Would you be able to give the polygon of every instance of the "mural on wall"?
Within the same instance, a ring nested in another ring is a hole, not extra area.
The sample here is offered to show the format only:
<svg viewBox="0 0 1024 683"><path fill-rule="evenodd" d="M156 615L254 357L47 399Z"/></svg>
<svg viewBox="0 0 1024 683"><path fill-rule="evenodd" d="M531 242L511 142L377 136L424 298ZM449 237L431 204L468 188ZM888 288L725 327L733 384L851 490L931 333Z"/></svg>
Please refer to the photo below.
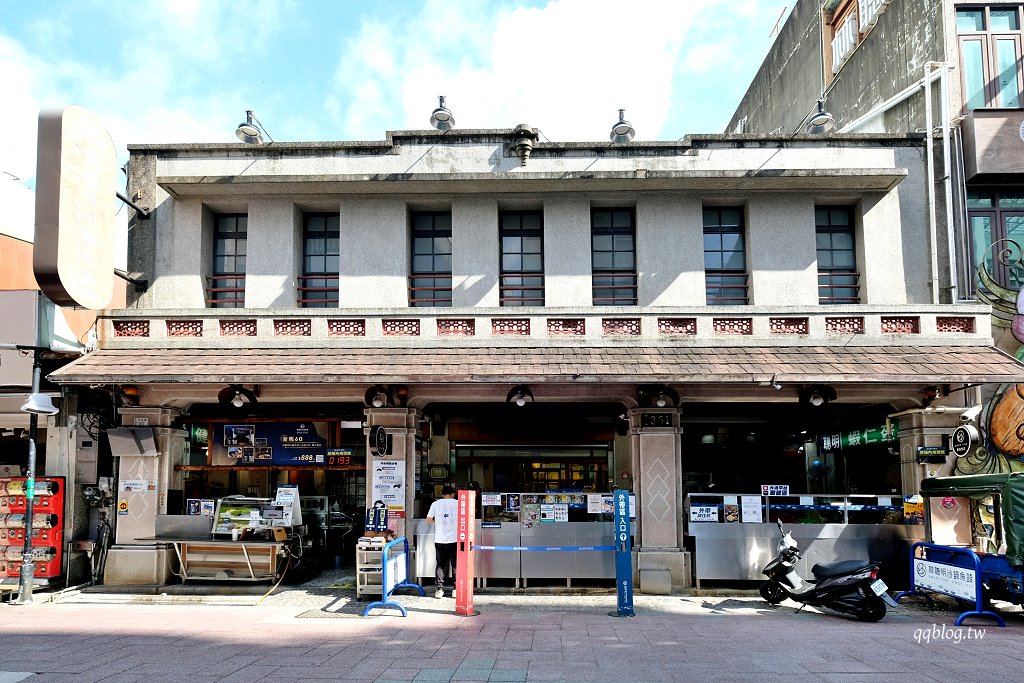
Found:
<svg viewBox="0 0 1024 683"><path fill-rule="evenodd" d="M981 442L972 454L957 459L955 474L979 474L1024 471L1024 383L1002 384L985 405L979 420ZM993 245L995 258L1012 287L999 283L989 270L988 260L983 260L978 269L977 299L992 306L993 335L998 348L1024 362L1024 290L1020 287L1024 279L1024 252L1019 244L1011 239Z"/></svg>

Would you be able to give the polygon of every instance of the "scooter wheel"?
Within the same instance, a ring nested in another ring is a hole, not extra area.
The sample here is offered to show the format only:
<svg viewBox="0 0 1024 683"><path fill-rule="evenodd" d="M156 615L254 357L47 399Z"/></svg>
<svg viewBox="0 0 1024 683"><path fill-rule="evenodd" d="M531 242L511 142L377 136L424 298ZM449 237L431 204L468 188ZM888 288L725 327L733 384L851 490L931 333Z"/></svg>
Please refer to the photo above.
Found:
<svg viewBox="0 0 1024 683"><path fill-rule="evenodd" d="M782 587L775 583L770 581L763 582L759 589L759 593L764 600L773 605L781 603L786 598L786 594Z"/></svg>
<svg viewBox="0 0 1024 683"><path fill-rule="evenodd" d="M880 599L868 601L863 607L858 609L854 612L854 616L859 620L865 622L878 622L885 616L887 611L886 604Z"/></svg>

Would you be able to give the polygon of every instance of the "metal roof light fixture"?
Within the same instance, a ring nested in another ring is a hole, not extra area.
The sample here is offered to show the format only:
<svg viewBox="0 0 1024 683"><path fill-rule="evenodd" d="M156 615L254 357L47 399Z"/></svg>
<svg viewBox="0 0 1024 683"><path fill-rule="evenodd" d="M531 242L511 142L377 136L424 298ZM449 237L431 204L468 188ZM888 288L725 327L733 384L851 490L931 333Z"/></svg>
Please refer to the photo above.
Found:
<svg viewBox="0 0 1024 683"><path fill-rule="evenodd" d="M54 406L49 395L41 393L31 393L24 404L20 406L20 411L31 415L44 416L56 415L60 410Z"/></svg>
<svg viewBox="0 0 1024 683"><path fill-rule="evenodd" d="M455 120L453 114L445 105L445 95L439 96L439 105L432 113L430 119L431 125L438 130L443 131L448 131L455 127Z"/></svg>
<svg viewBox="0 0 1024 683"><path fill-rule="evenodd" d="M218 392L218 402L224 405L230 405L236 408L241 408L247 404L254 404L258 403L259 390L257 386L252 390L246 388L239 384L232 384Z"/></svg>
<svg viewBox="0 0 1024 683"><path fill-rule="evenodd" d="M825 100L820 98L817 102L817 110L809 116L804 127L804 132L808 134L815 135L826 133L834 128L836 124L835 117L825 110Z"/></svg>
<svg viewBox="0 0 1024 683"><path fill-rule="evenodd" d="M837 397L837 392L833 387L826 385L814 385L804 388L801 392L801 400L806 402L814 407L820 407L831 401L835 401Z"/></svg>
<svg viewBox="0 0 1024 683"><path fill-rule="evenodd" d="M534 397L528 386L520 385L513 388L507 395L506 402L513 403L518 406L522 407L528 402L534 402Z"/></svg>
<svg viewBox="0 0 1024 683"><path fill-rule="evenodd" d="M625 120L624 115L625 109L619 109L619 120L612 128L609 136L612 143L619 144L628 143L634 139L636 132L634 128L630 122Z"/></svg>
<svg viewBox="0 0 1024 683"><path fill-rule="evenodd" d="M262 124L254 114L252 110L246 110L246 121L238 125L235 133L239 140L248 144L260 144L264 143L263 134L273 143L272 137L266 131Z"/></svg>

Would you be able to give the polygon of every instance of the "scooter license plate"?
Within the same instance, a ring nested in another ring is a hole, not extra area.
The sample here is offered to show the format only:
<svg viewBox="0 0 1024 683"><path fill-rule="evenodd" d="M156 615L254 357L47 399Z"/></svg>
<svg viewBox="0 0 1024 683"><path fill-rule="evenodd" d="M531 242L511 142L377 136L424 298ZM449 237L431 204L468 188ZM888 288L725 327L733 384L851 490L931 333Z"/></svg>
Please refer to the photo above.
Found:
<svg viewBox="0 0 1024 683"><path fill-rule="evenodd" d="M881 580L874 580L870 585L871 590L877 595L881 596L886 593L888 589L886 584Z"/></svg>

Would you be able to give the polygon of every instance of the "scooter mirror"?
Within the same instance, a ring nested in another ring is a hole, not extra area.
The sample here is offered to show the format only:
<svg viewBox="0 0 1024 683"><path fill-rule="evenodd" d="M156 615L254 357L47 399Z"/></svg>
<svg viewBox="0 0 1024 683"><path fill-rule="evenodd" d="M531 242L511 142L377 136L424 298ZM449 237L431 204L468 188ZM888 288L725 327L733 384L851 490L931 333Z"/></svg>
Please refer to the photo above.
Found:
<svg viewBox="0 0 1024 683"><path fill-rule="evenodd" d="M777 525L780 532L784 532L783 526L781 522L781 520L777 520Z"/></svg>

